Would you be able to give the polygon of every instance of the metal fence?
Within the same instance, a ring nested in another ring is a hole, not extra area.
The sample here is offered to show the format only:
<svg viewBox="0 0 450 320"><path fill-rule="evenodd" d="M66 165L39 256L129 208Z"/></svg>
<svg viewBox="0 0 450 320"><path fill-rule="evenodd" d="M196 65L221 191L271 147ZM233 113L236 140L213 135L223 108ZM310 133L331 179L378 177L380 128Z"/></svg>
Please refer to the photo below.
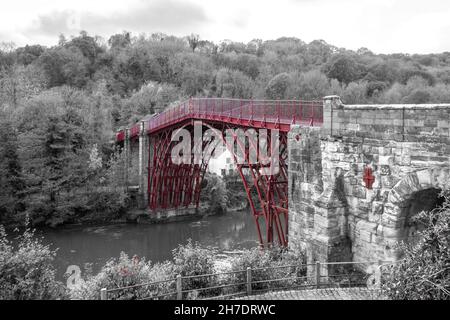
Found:
<svg viewBox="0 0 450 320"><path fill-rule="evenodd" d="M263 293L273 291L330 288L342 288L361 287L377 289L380 285L383 266L392 265L398 262L386 261L373 261L371 262L334 262L294 265L284 265L272 267L256 268L249 268L242 270L208 274L186 276L178 275L174 278L122 287L108 289L103 287L100 292L100 300L117 299L143 299L148 300L175 299L179 300L186 299L226 299Z"/></svg>
<svg viewBox="0 0 450 320"><path fill-rule="evenodd" d="M214 98L192 98L175 106L170 107L163 112L145 121L145 129L147 133L150 133L183 120L192 118L199 119L238 123L244 122L249 124L259 121L259 122L289 125L293 124L314 125L320 125L323 121L323 102L318 100L313 101L291 100L262 100L240 99ZM129 138L133 138L139 134L141 124L137 123L130 128ZM125 131L121 129L116 135L116 141L120 142L125 139Z"/></svg>

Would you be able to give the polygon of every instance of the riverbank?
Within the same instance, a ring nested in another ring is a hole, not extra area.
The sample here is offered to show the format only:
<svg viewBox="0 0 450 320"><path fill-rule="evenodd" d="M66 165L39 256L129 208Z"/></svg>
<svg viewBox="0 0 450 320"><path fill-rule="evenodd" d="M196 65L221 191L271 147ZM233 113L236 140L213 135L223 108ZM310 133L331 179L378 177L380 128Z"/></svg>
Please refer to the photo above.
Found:
<svg viewBox="0 0 450 320"><path fill-rule="evenodd" d="M206 216L223 214L241 211L247 209L248 206L246 201L242 201L235 206L224 209L226 211L213 210L208 206L203 205L198 208L192 207L175 209L161 210L153 212L147 209L138 209L131 206L118 212L96 212L80 213L56 224L42 219L31 221L31 227L43 230L66 228L81 226L96 226L104 224L144 224L167 223L174 222L195 220ZM12 221L2 224L8 232L17 229L24 229L26 219L25 215L22 222Z"/></svg>
<svg viewBox="0 0 450 320"><path fill-rule="evenodd" d="M57 269L58 279L64 280L63 276L69 266L74 265L79 266L82 271L86 263L92 264L93 271L97 273L105 263L113 257L118 257L122 251L132 256L144 257L154 262L161 262L172 259L172 250L185 243L190 239L203 245L216 247L222 255L234 255L228 253L258 247L258 236L253 217L248 210L218 214L208 214L201 216L182 217L170 222L150 223L134 223L121 220L114 220L102 223L76 223L55 228L44 227L37 229L37 234L43 239L44 243L50 245L52 249L58 249L54 262ZM21 232L8 232L9 237L12 241Z"/></svg>

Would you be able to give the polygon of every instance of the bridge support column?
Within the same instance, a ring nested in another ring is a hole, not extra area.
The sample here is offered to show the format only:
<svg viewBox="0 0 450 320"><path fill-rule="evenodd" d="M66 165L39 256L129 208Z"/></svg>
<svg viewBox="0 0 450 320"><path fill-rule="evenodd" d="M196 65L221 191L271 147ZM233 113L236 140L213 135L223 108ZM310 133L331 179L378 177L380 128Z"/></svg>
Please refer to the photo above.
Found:
<svg viewBox="0 0 450 320"><path fill-rule="evenodd" d="M348 208L344 192L343 173L338 167L334 166L333 150L332 146L334 142L328 136L332 129L331 120L331 111L340 104L338 97L333 97L324 101L324 128L316 128L292 126L289 135L288 145L289 155L289 244L292 248L306 251L307 263L338 261L351 261L351 243L348 236ZM328 273L327 265L322 265L321 275L326 277ZM307 275L314 276L316 267L312 266Z"/></svg>
<svg viewBox="0 0 450 320"><path fill-rule="evenodd" d="M130 138L130 132L129 128L126 128L125 130L124 149L123 151L125 156L124 166L125 164L124 173L124 182L126 190L128 190L129 182L129 171L131 160Z"/></svg>
<svg viewBox="0 0 450 320"><path fill-rule="evenodd" d="M149 141L148 136L145 129L145 122L141 120L141 124L139 136L139 161L138 165L139 187L139 207L144 208L148 207L148 165L149 157L148 159L149 153Z"/></svg>

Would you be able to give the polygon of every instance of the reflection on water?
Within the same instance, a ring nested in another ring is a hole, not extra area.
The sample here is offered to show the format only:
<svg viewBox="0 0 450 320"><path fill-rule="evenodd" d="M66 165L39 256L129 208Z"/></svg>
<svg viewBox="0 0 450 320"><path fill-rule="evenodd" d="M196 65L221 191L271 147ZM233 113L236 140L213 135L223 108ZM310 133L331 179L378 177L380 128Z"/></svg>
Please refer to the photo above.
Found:
<svg viewBox="0 0 450 320"><path fill-rule="evenodd" d="M118 257L121 251L126 252L129 256L138 255L154 262L164 261L172 258L171 251L181 244L185 244L189 238L204 245L217 247L222 251L228 251L249 248L257 246L257 233L255 224L250 212L234 212L223 215L205 217L198 220L146 225L132 224L122 224L82 227L73 227L54 230L41 231L46 243L51 243L53 248L59 248L57 253L56 264L58 271L58 276L61 280L69 265L78 265L83 269L84 263L93 263L93 271L97 273L110 257Z"/></svg>

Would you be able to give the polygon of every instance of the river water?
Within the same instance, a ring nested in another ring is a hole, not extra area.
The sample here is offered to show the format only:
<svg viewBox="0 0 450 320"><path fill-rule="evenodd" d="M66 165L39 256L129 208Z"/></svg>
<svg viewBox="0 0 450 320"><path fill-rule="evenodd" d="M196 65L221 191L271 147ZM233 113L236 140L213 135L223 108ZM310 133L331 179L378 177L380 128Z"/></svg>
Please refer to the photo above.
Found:
<svg viewBox="0 0 450 320"><path fill-rule="evenodd" d="M156 224L109 224L93 226L74 226L53 230L42 230L37 233L43 236L44 243L51 244L52 249L58 248L57 255L55 262L59 279L63 281L65 272L70 265L77 265L83 270L85 263L92 263L94 273L98 272L105 263L112 257L119 257L121 250L130 256L137 255L153 262L160 262L172 258L172 251L180 244L185 244L189 238L200 244L217 247L222 252L234 251L256 247L258 243L255 223L249 211L239 211L220 215L213 215L193 220Z"/></svg>

